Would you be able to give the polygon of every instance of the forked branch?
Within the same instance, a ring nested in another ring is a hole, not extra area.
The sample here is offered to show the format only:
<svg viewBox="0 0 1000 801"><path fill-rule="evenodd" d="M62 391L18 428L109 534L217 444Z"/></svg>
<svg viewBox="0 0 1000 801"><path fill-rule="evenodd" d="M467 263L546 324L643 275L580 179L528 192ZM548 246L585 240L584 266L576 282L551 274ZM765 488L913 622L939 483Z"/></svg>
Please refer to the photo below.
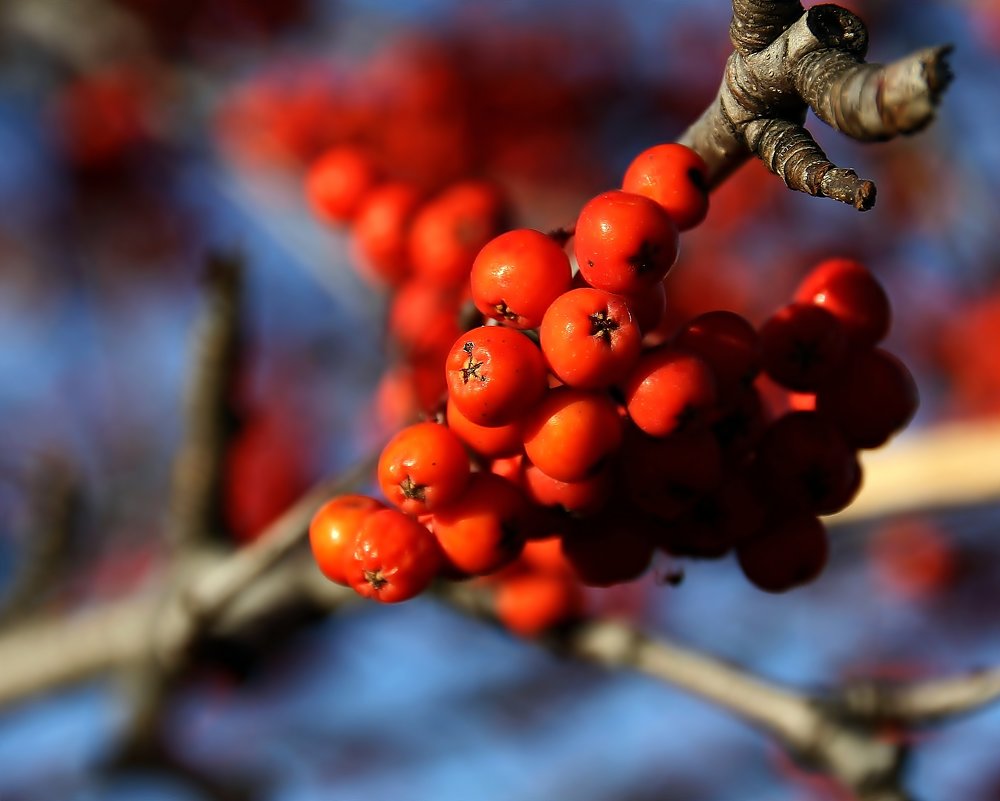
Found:
<svg viewBox="0 0 1000 801"><path fill-rule="evenodd" d="M836 5L820 5L805 11L799 2L784 0L734 0L730 34L734 46L717 97L702 115L678 140L699 152L709 165L709 186L716 186L752 155L758 156L792 189L845 202L862 211L875 205L875 184L831 163L804 127L807 109L845 136L864 141L883 140L920 130L932 121L939 102L952 77L948 64L949 46L929 47L887 65L865 63L869 35L863 22L851 12Z"/></svg>

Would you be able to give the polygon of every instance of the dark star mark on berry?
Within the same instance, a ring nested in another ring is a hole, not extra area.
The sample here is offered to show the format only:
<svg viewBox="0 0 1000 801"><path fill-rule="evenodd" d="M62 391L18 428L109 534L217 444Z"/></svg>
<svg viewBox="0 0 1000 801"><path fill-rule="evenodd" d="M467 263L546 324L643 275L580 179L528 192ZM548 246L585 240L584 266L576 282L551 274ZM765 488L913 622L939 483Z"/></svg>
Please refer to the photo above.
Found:
<svg viewBox="0 0 1000 801"><path fill-rule="evenodd" d="M626 259L627 263L636 270L637 273L641 275L655 270L659 259L659 255L662 249L660 245L644 239L636 253Z"/></svg>
<svg viewBox="0 0 1000 801"><path fill-rule="evenodd" d="M607 311L599 311L589 316L591 323L591 335L600 339L610 346L612 333L620 327L619 323L611 317Z"/></svg>
<svg viewBox="0 0 1000 801"><path fill-rule="evenodd" d="M410 475L407 475L402 482L398 483L405 498L422 502L426 502L426 486L418 484L414 481Z"/></svg>
<svg viewBox="0 0 1000 801"><path fill-rule="evenodd" d="M692 167L686 173L688 179L692 185L703 194L707 195L709 190L705 175L699 169Z"/></svg>
<svg viewBox="0 0 1000 801"><path fill-rule="evenodd" d="M476 362L471 354L471 350L470 353L468 363L461 370L463 380L463 384L467 384L472 377L478 378L480 381L485 382L486 378L478 373L479 368L483 366L484 362Z"/></svg>
<svg viewBox="0 0 1000 801"><path fill-rule="evenodd" d="M512 311L506 303L506 301L501 299L500 302L494 305L495 311L505 319L511 321L515 321L521 316Z"/></svg>
<svg viewBox="0 0 1000 801"><path fill-rule="evenodd" d="M384 588L388 581L380 569L375 570L364 570L363 573L364 579L371 585L374 590L379 591Z"/></svg>

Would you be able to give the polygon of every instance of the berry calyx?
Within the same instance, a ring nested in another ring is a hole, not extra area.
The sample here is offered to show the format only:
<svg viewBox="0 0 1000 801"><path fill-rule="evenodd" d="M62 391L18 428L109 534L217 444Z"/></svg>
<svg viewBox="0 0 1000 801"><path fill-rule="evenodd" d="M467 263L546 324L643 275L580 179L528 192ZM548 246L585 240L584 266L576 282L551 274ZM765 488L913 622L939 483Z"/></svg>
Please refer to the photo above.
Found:
<svg viewBox="0 0 1000 801"><path fill-rule="evenodd" d="M356 536L345 569L346 578L350 586L362 596L388 603L402 602L418 595L428 587L442 566L442 555L436 539L427 528L409 516L395 509L384 509L371 513L362 523Z"/></svg>

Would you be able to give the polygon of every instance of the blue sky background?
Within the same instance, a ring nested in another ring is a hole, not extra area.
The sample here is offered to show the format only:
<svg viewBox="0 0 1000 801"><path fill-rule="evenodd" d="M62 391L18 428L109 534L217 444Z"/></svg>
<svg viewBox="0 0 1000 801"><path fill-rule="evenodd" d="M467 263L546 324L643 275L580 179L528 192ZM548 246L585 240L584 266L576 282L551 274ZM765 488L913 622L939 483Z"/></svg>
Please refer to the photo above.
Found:
<svg viewBox="0 0 1000 801"><path fill-rule="evenodd" d="M265 385L295 360L315 366L288 402L312 424L317 474L348 464L371 445L369 400L382 360L378 337L356 335L378 326L383 302L349 269L347 241L309 218L289 175L242 175L218 158L205 131L195 123L156 186L181 218L197 222L166 264L130 271L86 261L94 253L57 226L71 200L45 131L38 89L49 78L29 63L7 62L0 83L0 513L0 579L12 571L25 512L18 486L26 465L53 444L70 453L85 471L98 555L113 548L139 549L160 534L193 324L199 307L195 273L205 245L239 246L250 254L249 317L261 358L257 380ZM295 801L395 798L411 801L648 801L788 801L823 797L791 779L772 743L721 711L642 677L568 664L530 645L422 599L392 609L363 606L295 635L244 687L205 677L182 690L166 721L170 742L182 758L219 775L251 779L267 800ZM887 594L865 559L866 527L836 528L831 565L819 581L788 596L770 597L750 588L731 560L690 565L685 583L676 589L646 583L634 594L645 626L785 682L816 688L893 665L934 673L996 664L1000 657L994 612L1000 599L1000 507L941 514L939 522L964 560L956 586L918 603ZM880 203L890 209L900 191L883 171L882 156L896 146L944 162L953 174L943 213L931 192L906 228L887 224L880 207L866 216L803 196L789 200L783 220L767 219L743 240L718 243L742 253L766 282L768 264L791 240L819 252L853 240L878 237L879 268L904 314L909 302L958 316L961 300L993 284L1000 273L996 235L1000 157L997 47L979 38L966 3L858 4L874 6L872 59L886 60L928 43L954 41L956 81L932 130L915 139L865 150L814 129L832 155L880 177ZM605 67L641 81L667 75L713 92L718 77L665 46L675 19L724 37L729 7L721 2L509 2L347 0L314 4L312 22L266 48L247 48L236 68L213 75L220 85L279 53L361 53L387 37L419 27L437 33L505 18L551 30L572 29L573 15L611 16L629 36L631 60ZM99 770L126 718L117 686L102 680L0 712L0 801L159 799L200 799L195 789L155 776L106 777ZM930 732L918 743L909 777L921 799L994 800L1000 792L1000 707ZM608 174L617 174L637 150L676 133L635 128L635 109L611 108L599 135ZM919 424L931 425L948 400L914 353L924 404ZM893 343L906 356L908 338Z"/></svg>

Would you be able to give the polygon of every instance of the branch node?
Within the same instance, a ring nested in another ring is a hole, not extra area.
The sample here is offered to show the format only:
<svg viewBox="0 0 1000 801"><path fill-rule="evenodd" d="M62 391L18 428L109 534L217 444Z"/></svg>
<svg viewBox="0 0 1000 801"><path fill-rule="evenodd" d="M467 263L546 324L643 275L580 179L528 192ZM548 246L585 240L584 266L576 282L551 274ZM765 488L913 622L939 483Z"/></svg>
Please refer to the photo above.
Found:
<svg viewBox="0 0 1000 801"><path fill-rule="evenodd" d="M864 58L868 50L869 40L867 28L863 21L853 13L842 7L830 4L825 4L810 8L805 19L807 27L821 45L828 48L837 48L848 52L860 59Z"/></svg>

